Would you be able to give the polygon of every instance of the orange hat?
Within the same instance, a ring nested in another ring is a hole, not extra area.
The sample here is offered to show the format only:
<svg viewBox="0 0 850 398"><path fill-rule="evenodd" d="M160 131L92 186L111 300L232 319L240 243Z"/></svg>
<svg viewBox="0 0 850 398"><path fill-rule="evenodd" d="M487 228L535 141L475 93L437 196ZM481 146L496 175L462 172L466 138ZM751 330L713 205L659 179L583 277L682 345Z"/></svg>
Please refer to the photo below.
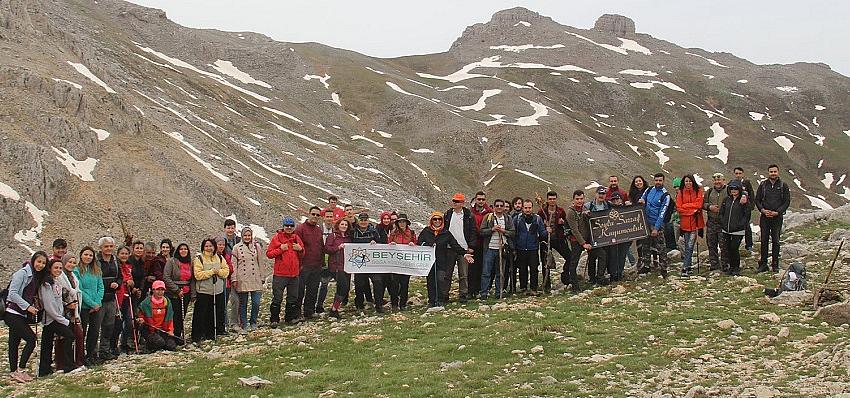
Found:
<svg viewBox="0 0 850 398"><path fill-rule="evenodd" d="M435 211L432 212L430 217L429 220L435 217L442 218L443 218L444 214L440 211L435 210Z"/></svg>
<svg viewBox="0 0 850 398"><path fill-rule="evenodd" d="M465 195L462 193L459 192L455 194L454 195L452 198L453 201L458 201L465 202Z"/></svg>

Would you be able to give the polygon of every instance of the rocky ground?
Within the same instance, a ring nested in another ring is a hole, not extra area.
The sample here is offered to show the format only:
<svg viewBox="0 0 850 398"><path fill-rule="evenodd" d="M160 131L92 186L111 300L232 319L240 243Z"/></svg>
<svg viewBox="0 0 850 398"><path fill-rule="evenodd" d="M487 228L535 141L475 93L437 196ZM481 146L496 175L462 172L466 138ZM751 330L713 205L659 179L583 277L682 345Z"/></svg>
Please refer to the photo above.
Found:
<svg viewBox="0 0 850 398"><path fill-rule="evenodd" d="M812 305L812 290L768 299L761 294L764 287L775 287L779 274L754 274L754 258L745 256L745 276L728 277L713 273L687 278L672 275L666 283L654 274L609 287L600 287L574 295L561 289L546 297L514 297L502 302L476 302L425 311L422 283L414 283L412 311L383 316L345 312L342 322L324 318L295 327L276 329L262 328L246 335L232 335L211 343L190 346L178 352L123 356L117 361L72 375L59 375L28 384L0 387L11 396L182 396L272 397L395 396L507 396L760 397L850 397L850 304L835 304L816 313ZM819 288L837 248L839 236L848 234L846 220L811 221L785 233L786 259L806 262L810 290ZM846 287L850 274L850 252L845 250L836 264L832 287ZM255 376L271 383L258 390L240 384L239 379Z"/></svg>

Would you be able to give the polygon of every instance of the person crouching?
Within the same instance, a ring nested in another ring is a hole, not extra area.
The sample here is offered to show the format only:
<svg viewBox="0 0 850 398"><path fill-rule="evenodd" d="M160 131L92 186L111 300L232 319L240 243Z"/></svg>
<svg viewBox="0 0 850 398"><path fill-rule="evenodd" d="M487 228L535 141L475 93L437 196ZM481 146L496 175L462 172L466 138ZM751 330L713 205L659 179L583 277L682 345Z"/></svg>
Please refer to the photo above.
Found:
<svg viewBox="0 0 850 398"><path fill-rule="evenodd" d="M174 351L177 345L176 338L174 334L174 324L173 322L174 312L171 301L165 295L165 284L162 280L153 281L152 288L152 295L148 296L140 303L136 321L139 326L140 333L146 342L147 349L152 352L164 349L170 351Z"/></svg>

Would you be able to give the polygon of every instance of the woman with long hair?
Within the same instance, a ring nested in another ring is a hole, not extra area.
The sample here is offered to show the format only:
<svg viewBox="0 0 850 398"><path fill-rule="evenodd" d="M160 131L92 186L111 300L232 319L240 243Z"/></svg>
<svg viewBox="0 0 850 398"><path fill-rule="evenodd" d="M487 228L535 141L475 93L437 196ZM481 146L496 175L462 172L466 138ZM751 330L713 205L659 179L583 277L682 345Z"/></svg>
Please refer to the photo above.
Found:
<svg viewBox="0 0 850 398"><path fill-rule="evenodd" d="M415 233L410 227L410 222L406 214L400 213L393 229L388 238L388 243L391 245L400 244L414 246L417 244L417 238ZM392 274L395 289L391 289L395 291L391 296L391 308L394 310L406 310L409 294L409 284L410 276L401 274Z"/></svg>
<svg viewBox="0 0 850 398"><path fill-rule="evenodd" d="M195 293L196 299L192 325L191 338L194 343L207 339L215 339L217 334L222 335L226 334L225 327L225 280L229 274L228 264L222 256L216 253L216 241L207 237L201 244L201 253L193 258L193 270L195 281Z"/></svg>
<svg viewBox="0 0 850 398"><path fill-rule="evenodd" d="M78 280L81 295L80 312L80 319L81 329L85 338L85 349L86 357L83 363L88 367L97 363L97 345L104 313L101 309L104 292L104 285L102 277L102 272L98 263L95 259L95 252L93 248L87 246L80 251L78 265L73 272Z"/></svg>
<svg viewBox="0 0 850 398"><path fill-rule="evenodd" d="M638 201L646 190L648 186L644 177L638 175L633 178L629 188L628 196L630 200L626 205L637 205ZM627 252L627 257L632 267L636 265L637 261L632 251L632 246L630 245ZM635 243L638 253L638 257L639 259L642 252L642 240L637 240Z"/></svg>
<svg viewBox="0 0 850 398"><path fill-rule="evenodd" d="M121 283L116 292L116 301L120 314L121 323L117 321L112 334L111 351L114 356L119 356L121 349L129 353L128 339L133 337L133 331L132 316L130 315L131 301L135 301L133 298L135 292L140 291L136 287L133 273L134 269L134 265L130 262L132 249L128 246L123 246L118 249L117 254L118 266L121 273L120 278Z"/></svg>
<svg viewBox="0 0 850 398"><path fill-rule="evenodd" d="M344 245L351 242L351 224L349 220L345 218L340 218L335 224L333 233L328 236L325 243L325 251L329 253L328 262L329 271L335 274L336 286L336 290L331 310L329 315L338 319L340 318L339 310L345 298L347 298L350 290L351 276L344 271L343 253Z"/></svg>
<svg viewBox="0 0 850 398"><path fill-rule="evenodd" d="M76 255L70 253L64 255L61 259L63 266L62 272L55 281L62 287L62 300L65 307L65 316L70 322L69 327L73 333L74 337L73 342L73 356L67 359L73 362L76 368L84 365L85 350L84 349L84 336L81 324L81 309L82 295L79 280L74 272L76 270L78 262ZM60 347L57 345L55 354L56 358L56 369L64 368L63 357L60 353Z"/></svg>
<svg viewBox="0 0 850 398"><path fill-rule="evenodd" d="M702 210L704 192L698 184L692 174L688 174L682 177L681 185L676 198L676 207L680 217L680 225L681 235L684 241L683 254L683 267L681 272L683 277L691 276L692 257L695 244L699 232L705 225Z"/></svg>
<svg viewBox="0 0 850 398"><path fill-rule="evenodd" d="M23 383L33 380L32 376L25 370L36 343L36 336L31 326L35 322L38 309L36 301L40 285L44 279L48 257L44 251L38 251L33 254L29 261L13 274L9 285L4 320L9 329L8 346L8 357L10 368L10 376L12 380ZM20 351L20 340L25 340L24 351Z"/></svg>
<svg viewBox="0 0 850 398"><path fill-rule="evenodd" d="M189 305L194 294L193 271L192 259L189 246L185 243L180 243L174 252L174 256L168 259L164 270L163 277L166 287L166 295L173 304L174 308L174 334L182 339L185 335L185 318ZM178 340L178 344L183 344L182 340Z"/></svg>
<svg viewBox="0 0 850 398"><path fill-rule="evenodd" d="M70 326L71 322L66 316L62 286L57 281L63 273L63 263L61 259L49 261L48 272L39 286L39 297L44 310L43 327L40 352L38 376L43 377L52 374L52 354L55 337L59 336L61 347L57 360L64 364L64 370L66 374L76 368L73 361L72 346L74 335ZM75 311L77 303L70 303L70 308Z"/></svg>

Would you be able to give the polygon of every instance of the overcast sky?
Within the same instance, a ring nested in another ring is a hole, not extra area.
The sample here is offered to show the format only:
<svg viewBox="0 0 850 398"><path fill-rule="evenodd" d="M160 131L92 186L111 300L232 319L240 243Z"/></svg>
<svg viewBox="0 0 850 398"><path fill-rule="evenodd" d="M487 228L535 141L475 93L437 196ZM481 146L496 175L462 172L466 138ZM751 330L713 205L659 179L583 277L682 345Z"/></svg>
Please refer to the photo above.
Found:
<svg viewBox="0 0 850 398"><path fill-rule="evenodd" d="M433 0L420 2L379 0L352 1L304 0L269 1L249 0L232 1L216 0L131 0L139 4L164 9L171 20L189 27L258 32L280 41L297 42L317 42L378 57L390 57L446 51L467 25L488 21L496 11L517 6L522 6L553 18L556 22L580 28L590 28L599 15L615 12L635 19L637 31L687 47L698 47L710 51L726 51L759 64L800 62L823 62L846 76L850 76L850 46L846 43L850 35L850 1L800 0L745 1L735 0L692 1L631 0L627 1L593 0L548 1L540 0L476 0L458 1Z"/></svg>

